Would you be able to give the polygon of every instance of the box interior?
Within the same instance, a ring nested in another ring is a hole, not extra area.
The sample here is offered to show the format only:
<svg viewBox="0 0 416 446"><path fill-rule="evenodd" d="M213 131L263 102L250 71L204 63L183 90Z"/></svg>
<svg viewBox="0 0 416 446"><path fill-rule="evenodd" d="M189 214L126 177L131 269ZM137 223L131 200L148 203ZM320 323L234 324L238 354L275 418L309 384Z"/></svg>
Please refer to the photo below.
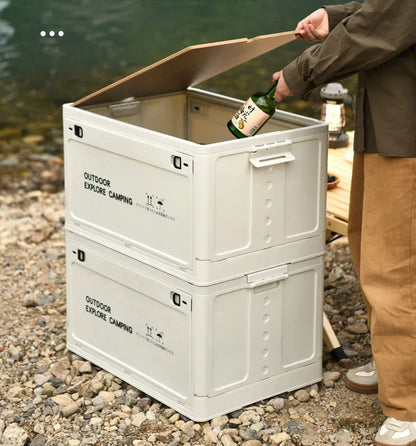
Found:
<svg viewBox="0 0 416 446"><path fill-rule="evenodd" d="M182 92L139 99L131 98L125 101L81 107L90 112L171 136L186 140L199 144L210 144L236 139L227 129L227 123L231 117L238 109L243 102L232 99L206 95L196 90L188 90ZM258 133L266 133L287 130L307 126L307 124L292 120L286 116L276 113L263 127Z"/></svg>

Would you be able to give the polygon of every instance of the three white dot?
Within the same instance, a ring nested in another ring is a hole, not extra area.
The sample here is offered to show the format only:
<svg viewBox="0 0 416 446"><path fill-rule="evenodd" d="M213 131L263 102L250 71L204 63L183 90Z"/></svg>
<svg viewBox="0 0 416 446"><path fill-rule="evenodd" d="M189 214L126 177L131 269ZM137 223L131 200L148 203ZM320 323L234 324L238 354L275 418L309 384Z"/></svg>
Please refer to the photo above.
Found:
<svg viewBox="0 0 416 446"><path fill-rule="evenodd" d="M55 31L49 31L47 34L47 32L43 30L40 32L40 36L42 37L46 37L47 35L51 37L55 37L55 35L60 36L58 37L62 37L64 36L64 32L61 30L56 33Z"/></svg>

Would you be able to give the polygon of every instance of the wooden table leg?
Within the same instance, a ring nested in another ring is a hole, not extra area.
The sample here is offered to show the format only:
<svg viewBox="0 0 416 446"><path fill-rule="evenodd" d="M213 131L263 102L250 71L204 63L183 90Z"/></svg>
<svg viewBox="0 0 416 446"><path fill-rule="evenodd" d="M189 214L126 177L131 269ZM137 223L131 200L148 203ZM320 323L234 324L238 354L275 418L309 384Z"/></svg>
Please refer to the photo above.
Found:
<svg viewBox="0 0 416 446"><path fill-rule="evenodd" d="M324 341L330 353L332 358L337 361L347 358L347 356L344 351L338 340L334 331L324 311L323 316L323 333Z"/></svg>

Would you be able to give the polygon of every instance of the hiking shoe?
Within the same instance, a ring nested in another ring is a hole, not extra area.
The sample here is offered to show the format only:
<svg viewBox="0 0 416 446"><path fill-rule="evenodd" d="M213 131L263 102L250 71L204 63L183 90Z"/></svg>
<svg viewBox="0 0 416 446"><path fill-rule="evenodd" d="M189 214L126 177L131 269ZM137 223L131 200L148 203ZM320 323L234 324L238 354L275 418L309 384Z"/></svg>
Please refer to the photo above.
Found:
<svg viewBox="0 0 416 446"><path fill-rule="evenodd" d="M416 422L401 421L394 418L387 418L379 430L373 443L376 446L416 446Z"/></svg>
<svg viewBox="0 0 416 446"><path fill-rule="evenodd" d="M348 371L345 377L345 382L347 387L351 390L359 393L370 394L378 392L378 378L374 360L368 364Z"/></svg>

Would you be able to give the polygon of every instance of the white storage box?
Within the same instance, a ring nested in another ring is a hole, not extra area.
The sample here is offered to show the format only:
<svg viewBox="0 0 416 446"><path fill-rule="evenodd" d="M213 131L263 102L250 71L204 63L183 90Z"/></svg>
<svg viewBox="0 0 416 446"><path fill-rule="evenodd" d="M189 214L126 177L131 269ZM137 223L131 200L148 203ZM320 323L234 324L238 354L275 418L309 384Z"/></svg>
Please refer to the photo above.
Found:
<svg viewBox="0 0 416 446"><path fill-rule="evenodd" d="M68 288L67 311L67 340L69 349L100 366L192 419L202 421L231 411L253 402L321 380L323 256L290 264L278 265L270 269L206 287L197 287L78 235L67 232L67 268Z"/></svg>
<svg viewBox="0 0 416 446"><path fill-rule="evenodd" d="M275 35L190 47L79 101L63 107L66 187L66 223L68 229L198 285L207 285L237 277L239 273L254 271L297 258L312 258L323 250L325 227L327 124L278 110L257 136L237 141L226 128L227 121L243 102L234 99L188 87L292 39L293 32Z"/></svg>

